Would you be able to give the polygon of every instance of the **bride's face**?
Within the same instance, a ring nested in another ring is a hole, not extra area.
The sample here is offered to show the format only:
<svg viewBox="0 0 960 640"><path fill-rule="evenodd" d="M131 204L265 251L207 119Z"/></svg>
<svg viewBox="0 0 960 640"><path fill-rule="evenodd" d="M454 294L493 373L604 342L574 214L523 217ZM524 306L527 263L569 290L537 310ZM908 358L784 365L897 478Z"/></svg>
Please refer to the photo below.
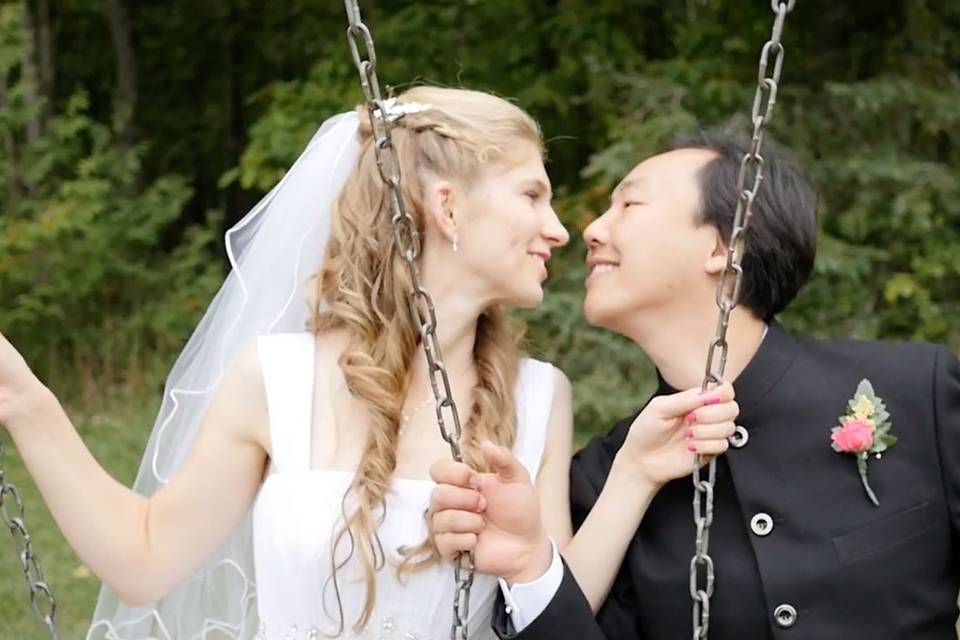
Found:
<svg viewBox="0 0 960 640"><path fill-rule="evenodd" d="M456 213L456 237L459 249L451 257L453 263L463 269L462 278L472 280L474 292L488 303L528 308L537 306L543 299L543 283L548 274L547 266L553 249L565 245L569 239L569 234L560 222L551 204L552 189L538 149L532 142L523 141L518 144L507 161L489 163L464 194L464 205Z"/></svg>

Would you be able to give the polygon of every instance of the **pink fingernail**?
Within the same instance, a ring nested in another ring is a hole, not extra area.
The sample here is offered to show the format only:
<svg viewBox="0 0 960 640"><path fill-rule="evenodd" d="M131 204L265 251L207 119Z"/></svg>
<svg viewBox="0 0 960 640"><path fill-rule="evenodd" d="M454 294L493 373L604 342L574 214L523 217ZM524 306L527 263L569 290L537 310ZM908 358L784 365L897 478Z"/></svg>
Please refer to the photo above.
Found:
<svg viewBox="0 0 960 640"><path fill-rule="evenodd" d="M686 415L685 420L690 423L696 422L697 420L697 416L696 412L691 412Z"/></svg>
<svg viewBox="0 0 960 640"><path fill-rule="evenodd" d="M704 404L705 406L714 405L720 403L721 399L717 396L713 396L704 400Z"/></svg>
<svg viewBox="0 0 960 640"><path fill-rule="evenodd" d="M696 452L697 451L697 447L694 443L690 443L688 446L688 450L692 452Z"/></svg>
<svg viewBox="0 0 960 640"><path fill-rule="evenodd" d="M684 431L684 437L688 439L692 438L694 434L693 433L693 429L689 428Z"/></svg>

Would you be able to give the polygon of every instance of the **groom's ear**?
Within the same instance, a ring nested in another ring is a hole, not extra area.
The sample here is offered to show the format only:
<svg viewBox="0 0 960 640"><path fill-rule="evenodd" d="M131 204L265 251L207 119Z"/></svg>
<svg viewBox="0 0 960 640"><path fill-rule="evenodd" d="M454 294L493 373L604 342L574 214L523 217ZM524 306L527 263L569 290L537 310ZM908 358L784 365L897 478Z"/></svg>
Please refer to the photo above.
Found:
<svg viewBox="0 0 960 640"><path fill-rule="evenodd" d="M428 226L433 226L448 242L452 242L456 239L459 226L458 221L456 196L457 191L452 183L444 180L438 180L428 185L424 204Z"/></svg>
<svg viewBox="0 0 960 640"><path fill-rule="evenodd" d="M727 258L727 244L720 234L719 230L711 226L713 230L713 247L706 259L704 265L705 271L710 275L718 275L726 268Z"/></svg>

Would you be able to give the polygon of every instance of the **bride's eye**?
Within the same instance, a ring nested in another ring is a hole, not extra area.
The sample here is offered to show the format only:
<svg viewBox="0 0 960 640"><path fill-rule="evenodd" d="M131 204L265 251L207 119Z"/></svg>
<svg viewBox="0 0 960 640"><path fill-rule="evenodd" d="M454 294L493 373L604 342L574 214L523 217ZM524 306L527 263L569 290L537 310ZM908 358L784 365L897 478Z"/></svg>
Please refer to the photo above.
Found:
<svg viewBox="0 0 960 640"><path fill-rule="evenodd" d="M540 195L539 192L533 191L529 191L525 193L525 195L535 202L538 200Z"/></svg>
<svg viewBox="0 0 960 640"><path fill-rule="evenodd" d="M624 204L624 208L627 208L633 206L637 206L646 204L646 203L638 201L629 201Z"/></svg>

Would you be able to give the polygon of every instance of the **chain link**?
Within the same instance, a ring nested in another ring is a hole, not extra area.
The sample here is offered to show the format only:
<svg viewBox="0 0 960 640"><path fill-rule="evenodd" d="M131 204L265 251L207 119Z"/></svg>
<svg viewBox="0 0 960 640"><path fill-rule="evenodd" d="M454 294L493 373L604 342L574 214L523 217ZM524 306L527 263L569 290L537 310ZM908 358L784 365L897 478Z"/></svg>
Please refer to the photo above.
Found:
<svg viewBox="0 0 960 640"><path fill-rule="evenodd" d="M359 75L361 86L372 127L377 166L388 193L389 204L396 242L408 267L413 286L410 311L419 333L427 361L430 381L436 404L436 415L442 438L449 446L453 459L459 462L463 460L460 444L462 430L458 409L454 399L448 374L442 356L437 331L436 309L431 296L422 285L417 260L420 254L420 239L415 222L406 209L401 193L400 165L391 138L391 128L383 102L377 71L377 60L372 34L362 20L357 0L344 0L348 21L347 37L351 54ZM451 640L466 640L470 593L474 578L472 554L461 554L454 563L456 590L454 597Z"/></svg>
<svg viewBox="0 0 960 640"><path fill-rule="evenodd" d="M17 487L6 481L5 468L5 452L2 440L0 440L0 518L12 534L18 557L27 585L31 607L35 616L47 629L49 636L52 640L59 640L56 628L56 602L52 592L45 580L38 557L34 553L31 537L26 525L23 501ZM14 509L14 516L10 510L11 502Z"/></svg>
<svg viewBox="0 0 960 640"><path fill-rule="evenodd" d="M728 354L727 331L732 310L737 306L741 292L743 273L742 263L746 236L752 214L752 205L763 179L763 159L761 152L764 131L770 120L776 102L784 54L781 36L786 16L795 6L796 0L771 0L771 6L775 16L771 37L763 46L760 57L757 86L751 112L753 131L750 148L741 161L737 181L738 200L728 250L726 267L721 275L716 294L716 303L720 312L715 336L709 347L702 390L706 390L722 382ZM714 591L715 576L713 560L709 554L710 529L714 513L714 489L717 470L715 456L707 464L707 478L703 478L699 459L695 461L693 471L693 510L696 533L695 553L690 564L689 588L692 601L692 640L703 640L708 637L710 618L710 600ZM772 65L772 71L768 76L768 70Z"/></svg>

